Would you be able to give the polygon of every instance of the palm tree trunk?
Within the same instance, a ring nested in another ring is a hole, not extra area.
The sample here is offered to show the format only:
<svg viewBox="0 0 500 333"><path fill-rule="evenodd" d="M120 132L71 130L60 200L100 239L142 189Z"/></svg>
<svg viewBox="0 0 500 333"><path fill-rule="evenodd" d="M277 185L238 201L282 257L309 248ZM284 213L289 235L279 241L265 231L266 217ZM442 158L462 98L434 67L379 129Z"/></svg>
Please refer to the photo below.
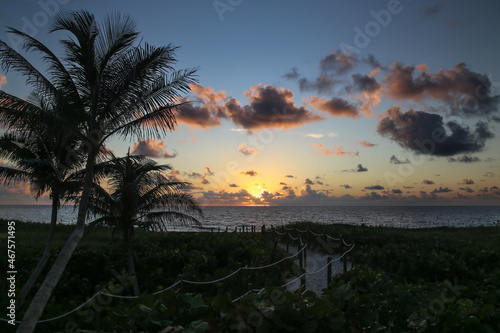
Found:
<svg viewBox="0 0 500 333"><path fill-rule="evenodd" d="M133 288L134 294L135 296L139 296L140 294L137 277L136 275L135 268L131 238L129 236L127 241L126 239L127 254L128 260L128 267L129 273L132 277L133 281Z"/></svg>
<svg viewBox="0 0 500 333"><path fill-rule="evenodd" d="M43 254L36 267L23 287L20 292L19 301L19 307L21 306L25 299L28 294L37 280L39 276L46 264L50 256L53 238L57 221L59 202L59 194L52 192L52 204L51 221L47 238Z"/></svg>
<svg viewBox="0 0 500 333"><path fill-rule="evenodd" d="M86 167L86 171L79 208L77 222L75 229L61 250L45 279L32 301L23 318L21 323L16 332L21 333L32 333L49 299L61 276L74 251L84 234L85 222L93 174L93 170L95 162L95 154L89 153L87 157Z"/></svg>

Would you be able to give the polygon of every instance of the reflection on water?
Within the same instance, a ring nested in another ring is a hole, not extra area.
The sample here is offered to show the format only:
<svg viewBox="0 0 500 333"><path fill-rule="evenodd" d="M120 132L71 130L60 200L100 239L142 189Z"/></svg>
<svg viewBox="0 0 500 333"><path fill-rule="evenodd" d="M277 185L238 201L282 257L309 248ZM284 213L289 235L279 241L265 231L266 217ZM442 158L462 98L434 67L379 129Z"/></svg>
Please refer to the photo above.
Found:
<svg viewBox="0 0 500 333"><path fill-rule="evenodd" d="M226 227L233 231L235 226L266 225L280 225L298 221L310 221L329 224L341 223L358 225L387 226L414 228L444 226L463 226L500 225L500 206L414 206L412 207L204 207L205 218L202 223L204 228L220 228L224 231ZM42 222L50 222L51 206L38 206L34 205L18 206L0 205L0 218ZM77 213L71 206L63 206L59 212L58 222L71 224L76 222ZM183 230L187 227L173 226L171 230ZM186 228L190 230L195 230L196 228Z"/></svg>

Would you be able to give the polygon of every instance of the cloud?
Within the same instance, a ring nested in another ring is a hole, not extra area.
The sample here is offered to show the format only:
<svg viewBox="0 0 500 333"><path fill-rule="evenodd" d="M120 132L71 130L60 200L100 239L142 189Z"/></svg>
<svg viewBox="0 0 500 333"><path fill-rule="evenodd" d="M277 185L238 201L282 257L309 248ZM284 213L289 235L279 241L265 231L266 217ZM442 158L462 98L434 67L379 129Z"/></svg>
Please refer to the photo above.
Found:
<svg viewBox="0 0 500 333"><path fill-rule="evenodd" d="M284 74L283 77L290 80L294 80L299 78L299 74L296 67L293 67L290 72Z"/></svg>
<svg viewBox="0 0 500 333"><path fill-rule="evenodd" d="M283 182L280 182L279 185L286 186L287 184Z"/></svg>
<svg viewBox="0 0 500 333"><path fill-rule="evenodd" d="M311 133L305 134L306 137L317 138L315 139L326 137L338 137L338 134L331 132L330 133L324 134L319 134Z"/></svg>
<svg viewBox="0 0 500 333"><path fill-rule="evenodd" d="M344 184L339 186L342 187L346 189L351 189L352 187L351 186L347 184Z"/></svg>
<svg viewBox="0 0 500 333"><path fill-rule="evenodd" d="M378 145L373 143L372 143L365 140L361 141L356 141L356 144L358 144L364 147L374 147Z"/></svg>
<svg viewBox="0 0 500 333"><path fill-rule="evenodd" d="M431 180L424 179L422 182L422 184L428 185L432 185L436 183L435 182Z"/></svg>
<svg viewBox="0 0 500 333"><path fill-rule="evenodd" d="M383 186L379 185L371 185L373 186L368 186L364 188L367 190L384 190L385 188Z"/></svg>
<svg viewBox="0 0 500 333"><path fill-rule="evenodd" d="M461 188L458 189L468 192L466 193L471 193L475 192L474 190L469 187L464 187L466 188L461 187Z"/></svg>
<svg viewBox="0 0 500 333"><path fill-rule="evenodd" d="M495 177L495 173L491 172L487 172L482 176L485 177Z"/></svg>
<svg viewBox="0 0 500 333"><path fill-rule="evenodd" d="M426 71L427 65L414 66L410 66L395 62L390 69L389 75L384 78L383 83L385 84L384 93L389 98L402 100L411 99L421 103L424 99L432 98L439 100L445 103L450 107L450 111L454 114L464 115L468 116L475 115L489 115L498 111L498 107L500 100L500 95L493 95L492 84L487 76L469 70L466 64L462 63L456 65L453 70L446 70L442 69L436 73L430 73Z"/></svg>
<svg viewBox="0 0 500 333"><path fill-rule="evenodd" d="M447 193L452 191L454 191L450 189L446 187L446 188L439 187L439 189L435 189L430 193Z"/></svg>
<svg viewBox="0 0 500 333"><path fill-rule="evenodd" d="M195 101L191 101L187 98L180 100L183 102L190 102L184 106L181 112L176 117L178 122L205 129L220 126L220 120L229 118L225 104L226 103L227 95L223 90L215 92L213 88L209 87L205 87L199 84L191 83L190 88L195 97ZM198 105L199 101L203 104Z"/></svg>
<svg viewBox="0 0 500 333"><path fill-rule="evenodd" d="M320 73L314 78L301 77L298 72L297 68L292 68L290 72L284 74L283 77L292 80L297 80L301 92L308 92L312 91L320 94L331 93L334 87L341 82L338 78L343 76L361 64L365 64L373 68L377 68L381 67L380 62L371 54L364 58L359 58L356 53L346 52L339 50L331 50L329 54L325 56L320 60L319 65Z"/></svg>
<svg viewBox="0 0 500 333"><path fill-rule="evenodd" d="M461 183L458 184L465 184L469 185L474 184L476 183L471 179L466 179L468 178L464 179L463 179Z"/></svg>
<svg viewBox="0 0 500 333"><path fill-rule="evenodd" d="M160 141L156 139L147 139L145 140L140 140L133 145L131 154L143 155L154 158L173 158L177 156L177 153L172 154L168 153L165 149L165 141Z"/></svg>
<svg viewBox="0 0 500 333"><path fill-rule="evenodd" d="M190 178L200 178L203 176L200 173L192 172L186 175Z"/></svg>
<svg viewBox="0 0 500 333"><path fill-rule="evenodd" d="M257 154L260 152L253 148L252 148L245 144L241 144L238 149L238 152L244 153L243 154L248 156L249 155Z"/></svg>
<svg viewBox="0 0 500 333"><path fill-rule="evenodd" d="M471 163L479 162L482 160L479 158L474 156L470 156L464 155L456 158L453 157L449 157L448 160L450 162Z"/></svg>
<svg viewBox="0 0 500 333"><path fill-rule="evenodd" d="M320 150L320 153L326 156L335 155L340 157L351 156L351 157L360 155L358 151L354 152L345 151L343 147L334 146L333 150L328 149L323 147L323 144L319 144L313 143L312 145Z"/></svg>
<svg viewBox="0 0 500 333"><path fill-rule="evenodd" d="M359 58L358 58L356 53L347 53L340 50L331 50L330 54L322 58L320 62L320 68L323 73L331 72L337 75L341 75L346 73L353 69L359 62Z"/></svg>
<svg viewBox="0 0 500 333"><path fill-rule="evenodd" d="M239 187L239 185L232 183L233 184L228 184L228 186L234 188Z"/></svg>
<svg viewBox="0 0 500 333"><path fill-rule="evenodd" d="M236 124L248 130L257 130L271 128L289 129L309 123L324 120L323 116L312 113L304 107L297 107L293 101L293 92L284 88L279 88L272 86L265 86L260 84L251 88L250 91L245 91L245 94L249 101L249 105L241 106L239 102L233 98L226 105L231 120Z"/></svg>
<svg viewBox="0 0 500 333"><path fill-rule="evenodd" d="M374 77L367 75L358 74L354 74L353 76L352 74L353 83L353 87L349 89L353 89L359 92L369 92L371 93L379 91L381 88L381 86Z"/></svg>
<svg viewBox="0 0 500 333"><path fill-rule="evenodd" d="M291 175L285 175L286 178L297 178L295 176Z"/></svg>
<svg viewBox="0 0 500 333"><path fill-rule="evenodd" d="M384 118L379 121L377 129L378 133L394 141L404 148L412 150L418 153L439 156L450 156L462 153L482 151L485 146L486 140L494 137L493 133L489 131L488 126L485 122L478 122L475 126L474 130L465 125L461 126L455 122L450 121L444 124L443 119L440 115L428 113L423 111L415 111L411 109L406 112L401 112L401 107L398 105L388 109Z"/></svg>
<svg viewBox="0 0 500 333"><path fill-rule="evenodd" d="M400 165L401 164L410 164L410 163L409 159L404 160L400 160L394 155L392 155L390 159L389 163L394 164Z"/></svg>
<svg viewBox="0 0 500 333"><path fill-rule="evenodd" d="M209 167L205 167L204 170L204 175L213 176L214 174L210 169Z"/></svg>
<svg viewBox="0 0 500 333"><path fill-rule="evenodd" d="M7 84L7 80L6 77L0 74L0 89L3 87L1 86Z"/></svg>
<svg viewBox="0 0 500 333"><path fill-rule="evenodd" d="M361 165L363 164L358 164L356 168L352 169L347 169L340 171L343 172L366 172L369 170Z"/></svg>
<svg viewBox="0 0 500 333"><path fill-rule="evenodd" d="M308 178L306 178L303 183L303 184L308 185L314 185L314 182L312 181Z"/></svg>
<svg viewBox="0 0 500 333"><path fill-rule="evenodd" d="M256 171L252 170L247 170L249 171L244 171L240 172L240 174L245 175L251 176L252 177L258 175L258 173Z"/></svg>
<svg viewBox="0 0 500 333"><path fill-rule="evenodd" d="M178 170L171 170L165 175L168 179L169 181L174 182L182 182L183 180L179 177L180 175L180 171Z"/></svg>
<svg viewBox="0 0 500 333"><path fill-rule="evenodd" d="M201 176L201 183L204 184L210 184L210 183L206 178L206 176Z"/></svg>
<svg viewBox="0 0 500 333"><path fill-rule="evenodd" d="M402 194L403 192L399 189L393 189L392 188L391 193L396 194Z"/></svg>
<svg viewBox="0 0 500 333"><path fill-rule="evenodd" d="M327 100L323 98L312 96L306 104L316 110L328 112L332 116L338 117L359 118L360 114L356 106L350 103L346 100L342 98L332 97L331 99Z"/></svg>

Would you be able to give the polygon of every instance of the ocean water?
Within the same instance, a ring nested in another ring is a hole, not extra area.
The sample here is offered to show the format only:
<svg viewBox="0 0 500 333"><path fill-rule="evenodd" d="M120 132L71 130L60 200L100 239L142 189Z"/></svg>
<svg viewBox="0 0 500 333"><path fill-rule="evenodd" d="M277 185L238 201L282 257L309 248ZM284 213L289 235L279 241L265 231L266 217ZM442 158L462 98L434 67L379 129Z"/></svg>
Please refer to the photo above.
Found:
<svg viewBox="0 0 500 333"><path fill-rule="evenodd" d="M202 230L207 231L221 229L222 231L227 228L233 231L235 227L248 226L279 226L298 221L309 221L327 224L336 224L341 223L357 225L378 226L390 226L408 228L414 228L448 226L456 227L473 226L500 226L500 206L419 206L403 207L399 206L387 207L325 207L321 206L315 207L283 207L203 207L205 216L202 222ZM16 219L25 221L50 222L51 206L29 205L0 205L0 218L9 219ZM59 212L58 223L72 224L76 222L77 213L72 206L63 206ZM201 230L198 227L172 225L170 230Z"/></svg>

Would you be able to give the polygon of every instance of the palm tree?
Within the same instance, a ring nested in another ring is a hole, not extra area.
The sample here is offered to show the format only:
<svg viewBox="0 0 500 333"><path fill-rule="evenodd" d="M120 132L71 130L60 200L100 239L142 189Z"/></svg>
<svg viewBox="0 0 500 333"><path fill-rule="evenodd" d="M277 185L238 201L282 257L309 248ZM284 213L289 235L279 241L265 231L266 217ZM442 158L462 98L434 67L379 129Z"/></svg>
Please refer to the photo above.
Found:
<svg viewBox="0 0 500 333"><path fill-rule="evenodd" d="M15 70L25 75L29 84L33 85L38 93L59 103L57 118L64 123L65 130L79 138L80 146L75 155L80 157L85 166L85 176L81 191L76 227L57 257L24 316L17 332L32 332L62 273L83 235L96 157L109 137L134 135L138 139L147 137L159 137L176 128L175 113L183 107L179 101L182 94L189 91L189 83L195 82L194 77L196 69L174 70L176 47L168 46L156 47L146 44L136 44L138 33L132 19L128 16L110 15L100 25L91 13L84 11L58 14L51 31L66 31L73 37L62 41L62 47L65 54L64 64L44 45L32 37L11 27L8 31L24 41L23 47L27 51L38 51L48 67L48 78L5 42L0 41L0 57L4 71ZM0 122L11 130L21 133L31 132L33 128L44 128L47 113L28 102L1 91L0 96ZM44 136L49 136L50 131L44 130Z"/></svg>
<svg viewBox="0 0 500 333"><path fill-rule="evenodd" d="M52 202L50 226L43 254L29 278L19 293L18 304L21 306L49 259L61 201L75 196L80 190L81 184L75 171L79 166L78 161L73 160L74 164L70 168L65 164L67 160L64 152L69 150L61 150L61 143L70 143L66 140L55 141L56 145L51 146L51 142L33 134L29 137L25 137L9 133L5 133L0 139L0 157L13 163L15 167L0 166L0 182L7 184L19 182L29 182L32 195L37 199L47 192ZM102 155L106 155L107 151L102 151Z"/></svg>
<svg viewBox="0 0 500 333"><path fill-rule="evenodd" d="M132 244L135 227L139 227L166 232L166 226L175 223L188 223L200 225L199 220L195 216L203 216L202 210L190 195L181 191L191 184L184 182L170 182L162 173L172 168L168 165L159 165L153 160L141 155L131 156L129 152L125 157L113 159L108 163L96 166L96 173L109 177L110 192L99 186L94 187L89 204L89 213L100 217L91 224L104 224L113 227L121 232L126 251L128 271L133 278L133 287L135 295L139 295L139 289L136 276Z"/></svg>

